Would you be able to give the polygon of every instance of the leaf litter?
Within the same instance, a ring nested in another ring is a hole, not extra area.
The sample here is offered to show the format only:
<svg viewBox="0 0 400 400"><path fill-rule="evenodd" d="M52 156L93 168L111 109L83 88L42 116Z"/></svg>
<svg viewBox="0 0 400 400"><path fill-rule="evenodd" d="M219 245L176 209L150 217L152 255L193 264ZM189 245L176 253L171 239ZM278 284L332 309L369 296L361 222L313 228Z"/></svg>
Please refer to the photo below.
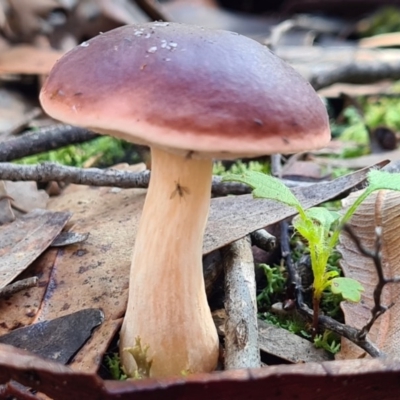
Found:
<svg viewBox="0 0 400 400"><path fill-rule="evenodd" d="M376 228L381 226L381 261L385 278L392 278L400 275L400 256L399 237L398 233L400 228L400 193L386 190L382 190L371 195L363 202L354 215L349 224L355 234L365 248L374 251L376 236ZM340 244L338 249L342 255L341 265L345 276L354 278L362 284L365 290L362 294L360 303L350 303L344 302L341 306L345 316L345 322L359 329L363 327L371 316L371 310L374 305L373 293L378 280L376 270L372 259L360 254L347 232L342 232L340 236ZM381 300L381 304L385 306L393 305L373 324L368 336L379 348L387 354L395 357L400 355L400 338L398 334L400 327L400 284L390 284L385 286ZM342 345L341 350L337 357L339 359L360 358L365 356L364 352L346 339L342 339ZM356 197L356 192L343 201L345 207L349 206Z"/></svg>

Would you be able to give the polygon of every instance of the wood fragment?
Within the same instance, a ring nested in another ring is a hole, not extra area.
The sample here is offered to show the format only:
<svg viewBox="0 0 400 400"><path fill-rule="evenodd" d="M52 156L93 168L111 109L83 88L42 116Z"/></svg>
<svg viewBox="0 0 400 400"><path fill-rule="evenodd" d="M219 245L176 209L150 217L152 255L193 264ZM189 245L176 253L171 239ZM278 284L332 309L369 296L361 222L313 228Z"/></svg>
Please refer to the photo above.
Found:
<svg viewBox="0 0 400 400"><path fill-rule="evenodd" d="M0 227L0 255L1 259L0 270L0 288L4 287L23 271L50 245L53 240L61 231L71 216L69 212L55 212L37 209L23 216L18 220L4 226Z"/></svg>
<svg viewBox="0 0 400 400"><path fill-rule="evenodd" d="M17 281L6 286L1 289L0 290L0 298L3 298L11 296L16 293L20 292L20 291L28 289L32 287L37 286L38 281L38 277L30 277L32 278L28 278Z"/></svg>
<svg viewBox="0 0 400 400"><path fill-rule="evenodd" d="M255 231L250 234L252 242L252 244L267 252L271 251L272 250L276 247L276 237L274 236L264 229L260 229Z"/></svg>
<svg viewBox="0 0 400 400"><path fill-rule="evenodd" d="M260 367L260 356L258 342L256 287L253 255L252 255L250 238L247 236L229 245L224 253L225 285L225 307L227 314L227 319L225 325L225 369L254 368Z"/></svg>
<svg viewBox="0 0 400 400"><path fill-rule="evenodd" d="M306 362L317 362L330 360L334 357L322 349L317 349L313 344L313 343L294 334L284 329L258 319L259 336L258 341L261 351L274 355L293 363Z"/></svg>

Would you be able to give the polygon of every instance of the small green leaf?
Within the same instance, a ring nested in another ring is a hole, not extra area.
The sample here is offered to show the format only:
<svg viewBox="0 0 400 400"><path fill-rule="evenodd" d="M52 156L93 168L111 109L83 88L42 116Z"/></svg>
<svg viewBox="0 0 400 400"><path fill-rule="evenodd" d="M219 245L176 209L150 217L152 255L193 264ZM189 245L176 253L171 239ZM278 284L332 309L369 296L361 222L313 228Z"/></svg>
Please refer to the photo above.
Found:
<svg viewBox="0 0 400 400"><path fill-rule="evenodd" d="M331 227L332 224L339 219L340 215L339 213L332 211L331 211L324 207L314 207L305 211L307 217L323 226L326 232L328 232Z"/></svg>
<svg viewBox="0 0 400 400"><path fill-rule="evenodd" d="M257 198L264 198L278 201L295 208L298 210L302 208L300 203L287 186L286 186L278 179L266 174L254 171L247 171L241 175L229 174L223 177L222 181L235 181L243 183L249 186L253 189L253 196Z"/></svg>
<svg viewBox="0 0 400 400"><path fill-rule="evenodd" d="M353 279L344 277L339 277L331 280L331 289L332 293L337 294L341 294L344 299L353 302L359 302L361 298L361 292L365 290L362 285L357 281Z"/></svg>
<svg viewBox="0 0 400 400"><path fill-rule="evenodd" d="M383 189L400 191L400 173L390 173L385 171L373 169L368 173L369 187L366 189L370 192L377 190L381 190Z"/></svg>

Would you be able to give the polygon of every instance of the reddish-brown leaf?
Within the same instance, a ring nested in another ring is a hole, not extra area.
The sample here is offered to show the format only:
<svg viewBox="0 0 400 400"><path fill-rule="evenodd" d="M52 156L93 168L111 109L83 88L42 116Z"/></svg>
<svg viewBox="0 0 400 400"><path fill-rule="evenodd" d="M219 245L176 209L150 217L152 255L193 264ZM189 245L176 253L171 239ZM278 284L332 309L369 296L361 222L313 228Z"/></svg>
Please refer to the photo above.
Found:
<svg viewBox="0 0 400 400"><path fill-rule="evenodd" d="M391 191L379 191L368 197L356 212L350 222L350 226L365 248L373 251L375 244L375 232L377 227L382 227L381 245L381 258L384 275L388 278L400 276L400 243L399 239L400 223L400 193ZM374 304L373 297L373 292L378 280L376 270L372 259L361 255L347 233L343 232L340 236L340 244L339 249L343 258L341 263L345 276L356 279L364 286L365 290L362 294L361 302L354 304L343 302L342 307L345 317L346 323L357 328L362 328L371 316L371 310ZM387 306L393 303L392 307L375 322L368 336L380 349L392 356L400 356L400 337L398 333L400 329L400 284L390 284L385 287L382 295L381 304ZM342 340L342 349L337 358L343 359L356 358L365 355L363 350L346 340ZM351 204L360 193L354 193L346 200L345 205Z"/></svg>

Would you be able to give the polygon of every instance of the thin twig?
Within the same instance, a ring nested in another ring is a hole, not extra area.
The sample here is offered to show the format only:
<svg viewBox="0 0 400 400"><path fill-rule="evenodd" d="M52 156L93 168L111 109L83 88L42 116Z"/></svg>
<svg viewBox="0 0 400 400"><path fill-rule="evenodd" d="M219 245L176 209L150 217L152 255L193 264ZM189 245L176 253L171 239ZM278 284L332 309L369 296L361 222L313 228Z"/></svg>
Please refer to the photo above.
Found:
<svg viewBox="0 0 400 400"><path fill-rule="evenodd" d="M31 133L27 133L20 136L0 143L0 161L11 161L25 157L30 155L34 155L43 152L60 148L72 144L85 142L98 137L98 135L86 129L64 124L57 124L50 127L43 128L37 131Z"/></svg>
<svg viewBox="0 0 400 400"><path fill-rule="evenodd" d="M150 171L145 171L138 173L111 169L81 168L65 166L55 163L46 162L35 165L20 165L0 162L0 179L14 181L34 181L42 183L51 181L96 186L107 186L125 188L147 188L150 177ZM231 194L239 195L251 193L251 189L246 185L236 182L222 182L222 177L218 176L214 176L212 182L212 192L213 196L225 196ZM281 180L286 184L291 187L315 185L315 182L308 183L295 181Z"/></svg>
<svg viewBox="0 0 400 400"><path fill-rule="evenodd" d="M270 156L271 164L271 175L278 178L281 178L282 174L282 166L281 161L282 163L282 158L281 154L273 154Z"/></svg>
<svg viewBox="0 0 400 400"><path fill-rule="evenodd" d="M0 298L3 298L11 296L16 293L38 285L38 278L36 277L31 277L29 278L23 279L10 284L0 289Z"/></svg>
<svg viewBox="0 0 400 400"><path fill-rule="evenodd" d="M286 270L288 271L289 291L294 291L295 298L298 305L304 304L303 291L302 286L301 279L297 270L293 262L291 255L290 243L289 230L289 223L285 220L280 222L280 228L281 234L280 238L281 252L282 257L285 261Z"/></svg>
<svg viewBox="0 0 400 400"><path fill-rule="evenodd" d="M385 79L397 80L400 79L400 62L352 62L341 66L333 70L323 71L324 72L318 71L312 74L309 81L316 91L336 83L340 83L367 84L376 82Z"/></svg>
<svg viewBox="0 0 400 400"><path fill-rule="evenodd" d="M352 342L361 348L371 356L374 357L384 357L385 353L380 350L376 345L367 338L363 339L359 338L360 332L361 331L357 329L346 324L343 324L330 317L322 315L318 315L318 325L324 329L327 329L339 335L344 337ZM304 303L297 309L306 317L311 320L314 318L314 314L312 310Z"/></svg>
<svg viewBox="0 0 400 400"><path fill-rule="evenodd" d="M59 165L59 164L47 162L35 165L20 165L9 163L0 163L0 179L12 181L25 181L48 182L52 181L97 186L102 186L126 188L147 188L150 178L150 171L145 171L137 173L127 171L112 169L84 168L79 168ZM243 184L235 182L222 182L220 177L213 177L212 188L212 194L215 196L224 196L230 194L243 194L250 193L250 188Z"/></svg>
<svg viewBox="0 0 400 400"><path fill-rule="evenodd" d="M272 250L276 247L276 237L271 234L264 229L260 229L255 231L250 234L252 244L265 251L268 252Z"/></svg>

